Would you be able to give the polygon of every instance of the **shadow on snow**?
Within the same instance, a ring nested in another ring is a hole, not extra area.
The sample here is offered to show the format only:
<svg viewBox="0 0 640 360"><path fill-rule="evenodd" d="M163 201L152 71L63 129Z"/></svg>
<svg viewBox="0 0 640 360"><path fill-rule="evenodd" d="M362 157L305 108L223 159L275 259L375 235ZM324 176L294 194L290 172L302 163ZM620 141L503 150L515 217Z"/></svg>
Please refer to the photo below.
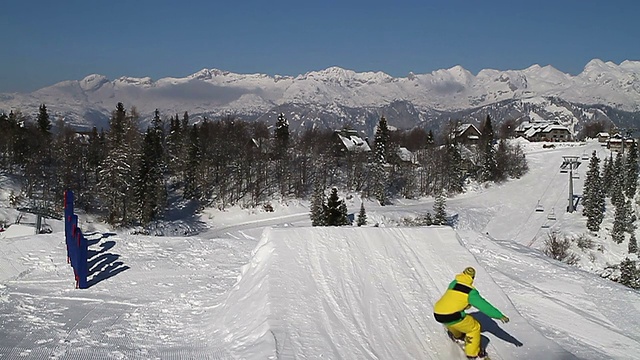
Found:
<svg viewBox="0 0 640 360"><path fill-rule="evenodd" d="M486 332L492 334L503 341L508 342L518 347L523 346L523 343L504 330L499 326L495 320L484 314L480 312L474 312L468 314L473 316L481 325L482 332ZM482 336L481 343L482 348L486 348L490 341L486 336Z"/></svg>
<svg viewBox="0 0 640 360"><path fill-rule="evenodd" d="M89 248L88 253L88 288L100 282L129 269L129 266L125 265L122 261L118 261L120 255L109 251L117 244L111 240L100 243L101 240L114 235L113 233L104 233L100 238L88 240L89 247L94 246L99 244L100 250L94 250Z"/></svg>

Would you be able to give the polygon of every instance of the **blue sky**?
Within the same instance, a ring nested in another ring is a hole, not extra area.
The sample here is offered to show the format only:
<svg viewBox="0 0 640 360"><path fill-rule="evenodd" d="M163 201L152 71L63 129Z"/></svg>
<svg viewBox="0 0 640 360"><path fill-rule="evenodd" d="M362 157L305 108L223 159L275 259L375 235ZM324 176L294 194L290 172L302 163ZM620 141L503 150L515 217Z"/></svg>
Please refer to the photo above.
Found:
<svg viewBox="0 0 640 360"><path fill-rule="evenodd" d="M205 68L216 68L233 72L296 75L333 66L360 71L382 71L394 76L406 76L409 72L420 73L461 65L475 74L481 69L523 69L533 64L548 65L575 75L593 58L619 63L624 60L640 60L640 1L580 1L568 0L524 2L515 0L507 1L446 0L436 1L333 1L276 1L147 1L44 1L4 0L0 5L0 92L27 92L65 80L76 80L93 73L103 74L112 79L122 76L183 77Z"/></svg>

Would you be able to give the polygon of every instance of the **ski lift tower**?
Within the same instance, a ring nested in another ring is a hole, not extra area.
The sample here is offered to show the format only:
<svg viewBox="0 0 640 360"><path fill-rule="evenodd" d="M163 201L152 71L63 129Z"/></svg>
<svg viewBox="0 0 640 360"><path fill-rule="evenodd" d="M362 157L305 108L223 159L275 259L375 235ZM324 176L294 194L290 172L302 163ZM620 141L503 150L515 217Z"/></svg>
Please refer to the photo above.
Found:
<svg viewBox="0 0 640 360"><path fill-rule="evenodd" d="M560 167L568 169L569 177L569 194L568 201L569 199L569 204L567 208L567 212L571 213L575 211L574 201L573 186L573 171L580 165L579 156L563 156L563 166Z"/></svg>
<svg viewBox="0 0 640 360"><path fill-rule="evenodd" d="M24 213L24 212L36 215L36 223L35 234L41 234L42 220L44 218L49 218L53 219L62 220L63 217L54 210L50 208L44 207L18 207L17 210Z"/></svg>

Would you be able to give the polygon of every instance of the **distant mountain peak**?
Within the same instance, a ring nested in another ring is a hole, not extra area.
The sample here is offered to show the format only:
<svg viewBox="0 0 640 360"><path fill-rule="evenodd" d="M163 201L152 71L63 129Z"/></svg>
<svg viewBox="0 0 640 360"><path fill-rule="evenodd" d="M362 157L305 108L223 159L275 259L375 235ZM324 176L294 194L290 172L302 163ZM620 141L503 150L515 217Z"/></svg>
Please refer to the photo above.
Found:
<svg viewBox="0 0 640 360"><path fill-rule="evenodd" d="M117 78L116 83L129 85L136 86L146 86L153 85L153 80L149 77L141 77L143 78L132 77L122 76L122 77Z"/></svg>
<svg viewBox="0 0 640 360"><path fill-rule="evenodd" d="M111 82L106 76L97 74L90 74L80 81L80 87L85 91L93 91L99 88L106 83Z"/></svg>
<svg viewBox="0 0 640 360"><path fill-rule="evenodd" d="M231 73L229 71L225 71L213 68L214 69L209 69L205 68L189 76L189 78L193 79L204 80L209 80L213 78L214 77L221 76L225 76Z"/></svg>
<svg viewBox="0 0 640 360"><path fill-rule="evenodd" d="M127 107L135 105L142 117L149 117L156 108L162 113L173 114L187 111L192 114L206 114L209 118L228 114L261 118L274 109L295 104L295 109L308 109L308 115L316 121L328 116L335 116L343 121L366 122L364 118L351 118L346 109L381 109L387 107L397 114L414 115L425 121L430 114L441 112L454 112L485 107L507 101L536 98L557 98L569 103L589 105L604 105L623 111L640 111L640 61L625 60L619 65L593 58L585 67L583 72L575 76L561 72L552 66L535 64L521 70L506 70L482 69L475 75L460 65L423 74L410 73L405 77L395 78L381 71L358 72L336 66L295 76L271 76L263 74L240 74L214 68L205 68L183 78L166 77L155 81L149 77L120 77L112 81L100 74L90 74L81 80L65 81L28 94L0 94L0 113L18 109L27 114L37 114L38 105L44 103L53 111L79 123L90 122L92 118L108 119L117 102L123 102Z"/></svg>

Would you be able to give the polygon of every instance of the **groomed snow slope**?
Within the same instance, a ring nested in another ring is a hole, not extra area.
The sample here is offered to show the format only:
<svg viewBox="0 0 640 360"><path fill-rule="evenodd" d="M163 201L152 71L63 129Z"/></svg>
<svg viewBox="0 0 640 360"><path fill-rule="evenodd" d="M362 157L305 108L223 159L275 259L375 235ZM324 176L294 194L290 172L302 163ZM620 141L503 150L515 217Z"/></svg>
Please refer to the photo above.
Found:
<svg viewBox="0 0 640 360"><path fill-rule="evenodd" d="M90 234L92 285L88 290L73 289L72 273L66 259L62 233L0 239L0 358L13 359L425 359L453 359L464 358L432 318L431 308L454 274L470 264L478 269L477 285L482 295L513 319L504 325L480 316L493 359L637 359L640 352L640 293L545 257L536 250L514 242L496 240L469 229L458 231L445 227L413 228L398 227L326 228L291 226L265 230L260 242L250 237L231 239L203 237L155 237L108 233Z"/></svg>
<svg viewBox="0 0 640 360"><path fill-rule="evenodd" d="M504 292L523 318L545 336L580 358L597 360L602 359L640 359L640 335L637 330L640 326L640 292L625 287L587 272L551 259L538 251L514 242L496 240L471 232L459 232L466 247L479 261L495 282Z"/></svg>
<svg viewBox="0 0 640 360"><path fill-rule="evenodd" d="M511 318L511 322L503 326L484 316L479 316L484 328L483 339L494 359L571 359L575 357L554 342L546 338L520 314L508 297L463 245L454 230L444 227L418 228L330 228L313 228L267 229L240 279L221 306L212 311L212 333L225 338L226 343L215 346L229 349L235 357L245 359L318 359L448 359L463 358L459 349L447 339L442 327L433 320L432 307L454 276L466 266L475 266L478 271L476 284L482 295Z"/></svg>

